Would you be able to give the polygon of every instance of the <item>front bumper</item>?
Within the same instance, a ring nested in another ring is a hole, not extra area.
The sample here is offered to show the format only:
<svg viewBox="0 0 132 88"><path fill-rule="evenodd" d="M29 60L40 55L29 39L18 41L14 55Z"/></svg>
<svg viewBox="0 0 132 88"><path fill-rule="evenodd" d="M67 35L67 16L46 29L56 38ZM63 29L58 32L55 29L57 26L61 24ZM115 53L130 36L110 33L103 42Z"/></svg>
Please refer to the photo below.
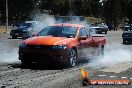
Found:
<svg viewBox="0 0 132 88"><path fill-rule="evenodd" d="M26 37L29 36L29 33L10 33L10 36L22 37Z"/></svg>
<svg viewBox="0 0 132 88"><path fill-rule="evenodd" d="M19 48L19 60L21 60L33 62L60 62L67 63L69 56L69 51L70 50L66 49L55 51L50 50L46 49L25 49Z"/></svg>
<svg viewBox="0 0 132 88"><path fill-rule="evenodd" d="M132 37L122 37L123 41L132 42Z"/></svg>

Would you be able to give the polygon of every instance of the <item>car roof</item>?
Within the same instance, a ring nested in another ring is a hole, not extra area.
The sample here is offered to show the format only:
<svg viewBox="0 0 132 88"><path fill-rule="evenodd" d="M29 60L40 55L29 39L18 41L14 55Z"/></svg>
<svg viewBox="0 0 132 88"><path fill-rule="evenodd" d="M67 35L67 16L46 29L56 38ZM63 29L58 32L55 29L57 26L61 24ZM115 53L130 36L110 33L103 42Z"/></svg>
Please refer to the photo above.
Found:
<svg viewBox="0 0 132 88"><path fill-rule="evenodd" d="M78 24L65 23L60 23L62 24L54 24L49 26L68 26L73 27L77 27L81 28L82 27L86 27L84 25Z"/></svg>

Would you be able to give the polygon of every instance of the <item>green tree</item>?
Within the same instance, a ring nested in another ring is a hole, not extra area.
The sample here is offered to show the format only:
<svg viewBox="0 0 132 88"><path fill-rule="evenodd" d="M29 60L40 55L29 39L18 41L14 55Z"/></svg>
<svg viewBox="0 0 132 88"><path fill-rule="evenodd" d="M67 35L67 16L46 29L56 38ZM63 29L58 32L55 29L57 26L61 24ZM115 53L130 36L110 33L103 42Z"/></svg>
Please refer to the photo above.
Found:
<svg viewBox="0 0 132 88"><path fill-rule="evenodd" d="M127 16L130 22L132 22L132 1L130 0L128 6L127 12Z"/></svg>
<svg viewBox="0 0 132 88"><path fill-rule="evenodd" d="M116 30L117 30L117 27L120 22L121 18L122 20L123 14L121 13L125 13L123 11L122 5L122 1L120 0L106 0L108 1L104 2L104 5L102 11L102 15L103 19L107 22L108 25L110 30L113 30L111 29Z"/></svg>

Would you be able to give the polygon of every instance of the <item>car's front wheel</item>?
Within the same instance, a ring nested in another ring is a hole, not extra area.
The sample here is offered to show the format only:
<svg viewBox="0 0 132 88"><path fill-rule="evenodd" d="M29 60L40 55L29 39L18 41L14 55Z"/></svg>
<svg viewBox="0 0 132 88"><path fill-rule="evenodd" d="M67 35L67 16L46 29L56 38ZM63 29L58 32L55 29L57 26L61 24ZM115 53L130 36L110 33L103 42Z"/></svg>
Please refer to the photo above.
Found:
<svg viewBox="0 0 132 88"><path fill-rule="evenodd" d="M124 38L123 40L123 44L127 44L126 40Z"/></svg>
<svg viewBox="0 0 132 88"><path fill-rule="evenodd" d="M23 65L28 65L32 63L30 61L22 60L21 61Z"/></svg>
<svg viewBox="0 0 132 88"><path fill-rule="evenodd" d="M73 67L76 66L77 58L77 53L75 49L72 49L70 52L69 60L68 63L69 67Z"/></svg>
<svg viewBox="0 0 132 88"><path fill-rule="evenodd" d="M18 37L16 36L12 36L12 39L16 39Z"/></svg>

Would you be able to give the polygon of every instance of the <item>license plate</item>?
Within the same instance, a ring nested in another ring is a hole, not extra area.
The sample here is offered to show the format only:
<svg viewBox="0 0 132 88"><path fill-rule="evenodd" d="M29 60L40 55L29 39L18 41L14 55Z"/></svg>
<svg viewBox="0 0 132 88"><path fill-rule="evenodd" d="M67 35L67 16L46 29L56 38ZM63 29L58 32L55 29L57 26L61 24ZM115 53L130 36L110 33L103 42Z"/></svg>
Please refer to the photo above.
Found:
<svg viewBox="0 0 132 88"><path fill-rule="evenodd" d="M18 36L20 34L17 33L14 35Z"/></svg>

